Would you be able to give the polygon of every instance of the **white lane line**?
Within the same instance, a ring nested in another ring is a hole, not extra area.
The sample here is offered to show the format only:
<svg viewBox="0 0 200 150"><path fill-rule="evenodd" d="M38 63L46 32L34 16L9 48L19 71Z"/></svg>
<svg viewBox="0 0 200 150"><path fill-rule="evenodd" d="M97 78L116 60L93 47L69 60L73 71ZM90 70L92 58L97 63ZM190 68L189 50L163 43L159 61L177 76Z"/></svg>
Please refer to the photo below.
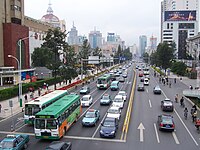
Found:
<svg viewBox="0 0 200 150"><path fill-rule="evenodd" d="M92 138L94 138L101 125L101 122L99 125L92 136ZM103 118L102 120L104 120L107 115L107 113L106 113Z"/></svg>
<svg viewBox="0 0 200 150"><path fill-rule="evenodd" d="M147 94L148 93L148 89L146 89Z"/></svg>
<svg viewBox="0 0 200 150"><path fill-rule="evenodd" d="M180 120L187 131L196 145L197 147L198 145L198 143L197 142L187 127L177 112L175 108L174 111Z"/></svg>
<svg viewBox="0 0 200 150"><path fill-rule="evenodd" d="M151 109L152 107L151 100L149 98L149 103Z"/></svg>
<svg viewBox="0 0 200 150"><path fill-rule="evenodd" d="M160 142L159 137L156 125L154 122L154 127L156 135L157 141L159 144Z"/></svg>
<svg viewBox="0 0 200 150"><path fill-rule="evenodd" d="M175 133L176 132L172 132L172 135L176 143L176 144L180 144L178 139Z"/></svg>

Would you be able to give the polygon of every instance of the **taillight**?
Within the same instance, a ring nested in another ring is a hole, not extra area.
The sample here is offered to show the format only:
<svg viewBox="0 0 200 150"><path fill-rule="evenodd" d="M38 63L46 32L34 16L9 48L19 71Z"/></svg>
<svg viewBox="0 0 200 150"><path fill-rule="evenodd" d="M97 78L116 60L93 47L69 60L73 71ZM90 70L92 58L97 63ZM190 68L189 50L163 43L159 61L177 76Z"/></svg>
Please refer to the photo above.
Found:
<svg viewBox="0 0 200 150"><path fill-rule="evenodd" d="M175 128L175 124L172 124L172 128Z"/></svg>
<svg viewBox="0 0 200 150"><path fill-rule="evenodd" d="M164 124L160 123L160 126L163 127L163 125Z"/></svg>

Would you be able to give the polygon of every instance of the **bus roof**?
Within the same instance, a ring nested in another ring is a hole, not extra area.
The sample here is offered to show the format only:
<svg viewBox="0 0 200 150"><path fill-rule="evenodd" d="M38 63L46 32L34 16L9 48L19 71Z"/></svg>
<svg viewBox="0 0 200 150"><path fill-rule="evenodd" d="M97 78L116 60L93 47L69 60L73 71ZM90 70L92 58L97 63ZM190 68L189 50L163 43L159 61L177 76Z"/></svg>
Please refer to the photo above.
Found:
<svg viewBox="0 0 200 150"><path fill-rule="evenodd" d="M36 119L37 117L38 116L54 116L56 118L68 108L75 102L80 99L80 96L78 95L74 95L75 94L71 95L67 95L63 97L46 108L36 114Z"/></svg>
<svg viewBox="0 0 200 150"><path fill-rule="evenodd" d="M98 79L102 79L109 78L112 76L109 74L104 74L104 75L98 78Z"/></svg>
<svg viewBox="0 0 200 150"><path fill-rule="evenodd" d="M43 96L37 98L25 104L26 105L32 105L33 104L37 105L41 105L45 104L51 100L52 100L56 99L60 97L60 99L62 95L62 97L67 94L68 94L68 91L66 90L56 90Z"/></svg>

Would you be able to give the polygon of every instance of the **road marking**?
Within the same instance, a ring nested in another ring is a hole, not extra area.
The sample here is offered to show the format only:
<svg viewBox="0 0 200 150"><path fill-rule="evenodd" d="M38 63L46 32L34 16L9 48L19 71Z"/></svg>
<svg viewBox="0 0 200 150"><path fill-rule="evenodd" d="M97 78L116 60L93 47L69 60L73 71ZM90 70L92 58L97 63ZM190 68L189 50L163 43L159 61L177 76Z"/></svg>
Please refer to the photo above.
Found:
<svg viewBox="0 0 200 150"><path fill-rule="evenodd" d="M197 147L198 145L198 143L197 142L187 127L177 112L175 108L174 111L180 120L187 131L196 145Z"/></svg>
<svg viewBox="0 0 200 150"><path fill-rule="evenodd" d="M148 93L148 89L146 89L147 94Z"/></svg>
<svg viewBox="0 0 200 150"><path fill-rule="evenodd" d="M24 134L32 136L36 136L35 135L34 133L30 133L18 132L12 131L14 132L4 131L0 131L1 134Z"/></svg>
<svg viewBox="0 0 200 150"><path fill-rule="evenodd" d="M157 141L159 144L160 142L159 137L156 125L154 122L154 127L156 135Z"/></svg>
<svg viewBox="0 0 200 150"><path fill-rule="evenodd" d="M144 132L143 132L145 129L142 123L141 122L137 129L141 130L140 131L140 142L143 142L144 140Z"/></svg>
<svg viewBox="0 0 200 150"><path fill-rule="evenodd" d="M176 144L180 144L178 139L175 133L176 132L172 132L173 137L176 143Z"/></svg>
<svg viewBox="0 0 200 150"><path fill-rule="evenodd" d="M20 127L14 130L17 131L24 127L25 126L27 125L25 124Z"/></svg>
<svg viewBox="0 0 200 150"><path fill-rule="evenodd" d="M93 139L99 129L101 125L101 122L99 125L92 136ZM107 114L106 112L102 120L104 120L106 118Z"/></svg>
<svg viewBox="0 0 200 150"><path fill-rule="evenodd" d="M115 143L119 142L123 143L126 142L126 141L118 139L110 139L96 138L87 137L73 136L65 136L62 138L73 139L85 140L89 140L102 141L113 142L117 142Z"/></svg>
<svg viewBox="0 0 200 150"><path fill-rule="evenodd" d="M151 109L152 107L151 100L149 98L149 103Z"/></svg>

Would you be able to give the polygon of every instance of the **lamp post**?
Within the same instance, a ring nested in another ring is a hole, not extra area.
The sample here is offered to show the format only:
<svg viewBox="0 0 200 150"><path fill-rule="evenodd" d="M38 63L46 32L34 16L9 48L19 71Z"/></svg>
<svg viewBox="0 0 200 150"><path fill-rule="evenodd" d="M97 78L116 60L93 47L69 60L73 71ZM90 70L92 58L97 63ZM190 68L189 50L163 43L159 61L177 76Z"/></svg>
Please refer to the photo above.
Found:
<svg viewBox="0 0 200 150"><path fill-rule="evenodd" d="M8 55L9 58L12 58L16 60L18 65L18 84L19 88L18 93L19 97L18 101L21 102L22 101L21 94L21 72L20 63L18 59L14 56L12 55ZM22 108L21 104L20 105Z"/></svg>

